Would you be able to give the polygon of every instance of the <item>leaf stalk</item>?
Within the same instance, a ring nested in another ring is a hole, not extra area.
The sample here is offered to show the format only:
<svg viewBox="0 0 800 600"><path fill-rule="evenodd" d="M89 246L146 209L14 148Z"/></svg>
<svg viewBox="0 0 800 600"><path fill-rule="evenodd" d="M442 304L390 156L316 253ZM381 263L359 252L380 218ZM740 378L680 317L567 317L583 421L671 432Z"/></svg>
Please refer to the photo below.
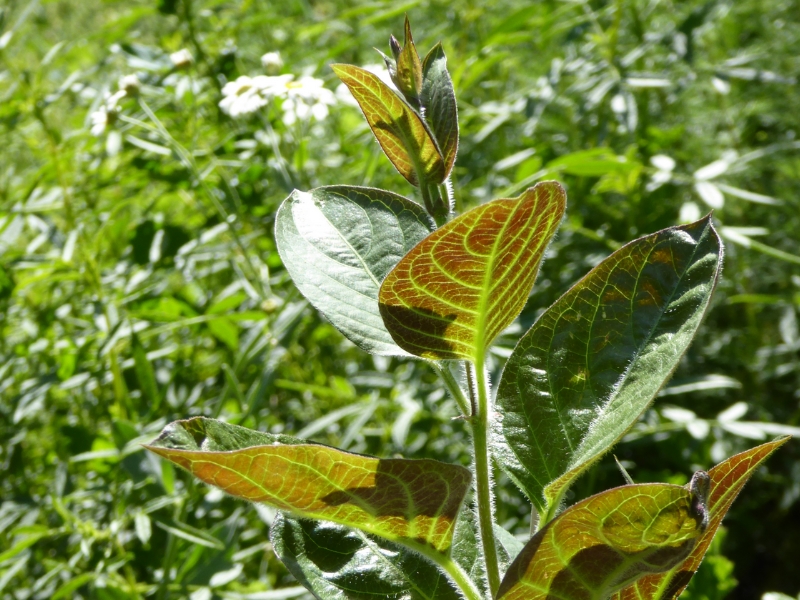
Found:
<svg viewBox="0 0 800 600"><path fill-rule="evenodd" d="M490 597L495 598L500 583L499 566L493 526L493 511L491 469L488 442L489 412L489 389L488 380L483 357L475 363L468 363L467 373L470 390L477 395L477 410L473 415L471 420L473 435L475 482L480 535L485 561Z"/></svg>

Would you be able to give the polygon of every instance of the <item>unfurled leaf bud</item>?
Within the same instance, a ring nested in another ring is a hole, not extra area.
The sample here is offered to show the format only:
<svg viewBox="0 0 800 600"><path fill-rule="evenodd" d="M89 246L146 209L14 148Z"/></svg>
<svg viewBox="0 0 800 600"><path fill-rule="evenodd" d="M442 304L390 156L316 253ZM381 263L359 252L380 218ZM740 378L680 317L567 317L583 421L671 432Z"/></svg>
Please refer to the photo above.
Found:
<svg viewBox="0 0 800 600"><path fill-rule="evenodd" d="M392 35L390 37L390 47L395 59L398 60L402 49L397 39Z"/></svg>
<svg viewBox="0 0 800 600"><path fill-rule="evenodd" d="M408 18L406 16L405 25L405 39L402 48L394 36L390 36L390 47L394 56L393 62L388 56L383 55L394 84L407 100L415 109L419 110L420 104L419 99L422 88L423 77L421 61L415 47Z"/></svg>
<svg viewBox="0 0 800 600"><path fill-rule="evenodd" d="M422 64L414 44L409 21L406 16L405 25L405 43L397 62L397 67L399 84L398 87L415 107L419 105L419 98L422 88L423 77L422 70Z"/></svg>

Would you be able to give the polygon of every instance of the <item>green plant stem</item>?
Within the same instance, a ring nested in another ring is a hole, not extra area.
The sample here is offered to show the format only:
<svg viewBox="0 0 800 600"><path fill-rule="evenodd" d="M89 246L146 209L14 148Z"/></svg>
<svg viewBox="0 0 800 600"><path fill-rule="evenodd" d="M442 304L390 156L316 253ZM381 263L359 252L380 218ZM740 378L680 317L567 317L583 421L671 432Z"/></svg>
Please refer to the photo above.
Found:
<svg viewBox="0 0 800 600"><path fill-rule="evenodd" d="M411 542L406 545L417 551L442 569L453 581L459 588L467 600L484 600L483 596L475 584L469 576L458 563L451 558L439 552L433 551L430 546L423 544L418 544ZM361 536L366 543L370 543L367 537Z"/></svg>
<svg viewBox="0 0 800 600"><path fill-rule="evenodd" d="M476 496L480 534L485 560L490 597L495 598L500 582L499 567L493 525L493 511L491 469L488 444L489 412L489 396L488 381L483 358L474 364L470 362L467 370L470 392L474 399L473 406L477 409L472 415L471 421L473 434L474 464L476 483Z"/></svg>
<svg viewBox="0 0 800 600"><path fill-rule="evenodd" d="M438 374L445 384L461 410L463 416L468 417L471 415L470 403L466 397L463 390L447 365L447 364L435 361L430 361L431 368Z"/></svg>
<svg viewBox="0 0 800 600"><path fill-rule="evenodd" d="M229 233L241 252L244 260L250 270L254 286L263 299L269 297L258 271L252 261L245 246L231 221L230 216L206 181L192 155L173 137L144 100L139 97L139 105L154 125L149 128L146 123L128 117L122 119L130 123L143 126L147 129L156 133L167 143L178 156L183 164L193 173L198 184L212 204L221 218L227 225Z"/></svg>

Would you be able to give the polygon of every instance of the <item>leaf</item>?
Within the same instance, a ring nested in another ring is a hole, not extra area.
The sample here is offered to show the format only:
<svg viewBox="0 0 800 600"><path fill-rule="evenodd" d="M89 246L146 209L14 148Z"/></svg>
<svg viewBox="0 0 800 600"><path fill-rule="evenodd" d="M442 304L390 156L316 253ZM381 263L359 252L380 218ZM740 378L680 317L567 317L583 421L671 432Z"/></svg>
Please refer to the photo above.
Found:
<svg viewBox="0 0 800 600"><path fill-rule="evenodd" d="M133 334L131 340L133 359L134 357L134 369L142 392L145 399L148 403L151 411L156 412L160 403L160 395L158 391L158 387L153 368L147 357L145 350L137 336Z"/></svg>
<svg viewBox="0 0 800 600"><path fill-rule="evenodd" d="M439 184L445 179L445 167L441 153L431 133L420 116L397 94L375 75L354 65L335 64L331 66L335 73L349 89L361 108L374 134L388 158L404 178L415 186L420 184L419 176L428 184Z"/></svg>
<svg viewBox="0 0 800 600"><path fill-rule="evenodd" d="M443 156L446 177L450 174L457 154L459 138L457 106L453 84L446 66L446 58L441 43L437 43L426 56L423 62L423 77L421 101L425 111L424 115L432 130Z"/></svg>
<svg viewBox="0 0 800 600"><path fill-rule="evenodd" d="M396 75L394 81L398 88L413 106L418 107L419 101L419 95L422 89L423 83L422 65L414 43L408 18L406 15L404 29L404 46L397 56L396 65ZM392 39L393 44L397 44L396 40Z"/></svg>
<svg viewBox="0 0 800 600"><path fill-rule="evenodd" d="M0 300L2 300L10 297L15 287L15 283L11 271L6 269L3 265L0 265Z"/></svg>
<svg viewBox="0 0 800 600"><path fill-rule="evenodd" d="M432 460L382 459L354 454L288 437L257 432L211 419L199 417L169 424L154 442L146 448L182 467L200 479L234 496L255 502L262 502L302 517L323 519L358 528L424 552L434 550L445 555L450 548L457 516L471 479L469 469Z"/></svg>
<svg viewBox="0 0 800 600"><path fill-rule="evenodd" d="M408 355L392 339L385 327L378 308L378 291L382 280L406 253L431 232L434 225L421 206L396 194L376 189L348 186L330 186L318 188L307 193L295 190L281 205L276 216L276 243L281 258L298 289L324 316L348 338L367 352L382 355Z"/></svg>
<svg viewBox="0 0 800 600"><path fill-rule="evenodd" d="M672 372L694 336L706 310L721 268L722 248L708 216L696 223L664 230L629 243L602 262L551 306L521 339L508 360L498 386L495 450L498 462L543 514L550 517L570 483L614 445L642 414Z"/></svg>
<svg viewBox="0 0 800 600"><path fill-rule="evenodd" d="M703 201L712 209L719 209L723 208L725 199L724 196L718 187L713 183L705 181L697 181L694 185L695 190Z"/></svg>
<svg viewBox="0 0 800 600"><path fill-rule="evenodd" d="M624 486L603 492L574 505L550 522L531 539L510 567L498 590L497 600L527 600L604 598L644 574L665 571L684 560L691 551L702 532L707 515L694 493L685 487L659 483Z"/></svg>
<svg viewBox="0 0 800 600"><path fill-rule="evenodd" d="M542 182L514 199L499 199L477 207L444 225L412 249L387 276L380 289L379 306L386 326L397 344L410 353L427 358L480 360L494 338L514 320L525 304L546 248L560 222L566 203L565 191L557 182Z"/></svg>
<svg viewBox="0 0 800 600"><path fill-rule="evenodd" d="M341 600L386 598L416 600L455 600L461 598L455 587L437 567L417 553L380 538L333 523L296 519L287 514L279 513L270 530L270 538L276 554L296 579L319 598L325 600Z"/></svg>
<svg viewBox="0 0 800 600"><path fill-rule="evenodd" d="M560 157L548 163L545 168L552 171L557 170L569 174L580 176L600 176L609 173L629 171L637 165L629 160L624 156L618 156L611 149L603 147L571 153Z"/></svg>
<svg viewBox="0 0 800 600"><path fill-rule="evenodd" d="M776 450L791 438L782 437L731 457L709 470L710 483L708 498L709 525L688 557L679 565L665 573L646 576L615 594L611 600L671 600L678 597L699 567L726 513L741 490L758 467Z"/></svg>
<svg viewBox="0 0 800 600"><path fill-rule="evenodd" d="M225 317L220 317L211 319L206 322L207 327L215 337L226 345L231 351L235 352L238 348L239 335L237 326L229 319Z"/></svg>

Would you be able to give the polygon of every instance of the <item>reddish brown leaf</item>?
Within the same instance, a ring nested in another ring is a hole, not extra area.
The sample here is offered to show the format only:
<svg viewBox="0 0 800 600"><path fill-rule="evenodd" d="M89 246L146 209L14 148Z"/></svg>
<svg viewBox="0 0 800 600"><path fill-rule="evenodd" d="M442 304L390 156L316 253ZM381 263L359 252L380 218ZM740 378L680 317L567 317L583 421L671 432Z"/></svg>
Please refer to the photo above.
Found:
<svg viewBox="0 0 800 600"><path fill-rule="evenodd" d="M445 167L442 155L431 133L419 115L396 93L373 74L356 66L343 64L333 64L332 68L336 74L349 89L361 108L376 138L387 156L400 173L413 185L419 185L419 177L423 178L427 184L439 184L445 179Z"/></svg>
<svg viewBox="0 0 800 600"><path fill-rule="evenodd" d="M498 600L584 600L606 597L643 574L665 571L686 558L702 533L707 513L694 492L684 487L665 484L643 484L625 486L597 494L571 507L549 523L532 538L510 566L497 594Z"/></svg>
<svg viewBox="0 0 800 600"><path fill-rule="evenodd" d="M159 438L146 448L182 467L201 480L237 497L254 502L262 502L302 517L324 519L360 529L409 546L431 548L445 554L451 546L456 519L471 479L469 469L428 459L382 459L349 453L325 446L306 443L283 443L287 438L263 434L210 419L197 418L169 424Z"/></svg>
<svg viewBox="0 0 800 600"><path fill-rule="evenodd" d="M427 358L477 360L500 332L516 318L527 300L545 250L560 222L566 203L565 192L558 182L542 182L514 199L499 199L477 207L448 223L427 237L408 253L389 274L382 284L379 295L380 310L386 326L397 344L410 353Z"/></svg>
<svg viewBox="0 0 800 600"><path fill-rule="evenodd" d="M711 481L708 502L709 516L709 526L687 559L680 565L665 573L646 576L612 596L612 600L670 600L678 597L699 567L706 552L725 515L738 494L757 468L778 448L789 440L788 435L729 458L708 471Z"/></svg>

